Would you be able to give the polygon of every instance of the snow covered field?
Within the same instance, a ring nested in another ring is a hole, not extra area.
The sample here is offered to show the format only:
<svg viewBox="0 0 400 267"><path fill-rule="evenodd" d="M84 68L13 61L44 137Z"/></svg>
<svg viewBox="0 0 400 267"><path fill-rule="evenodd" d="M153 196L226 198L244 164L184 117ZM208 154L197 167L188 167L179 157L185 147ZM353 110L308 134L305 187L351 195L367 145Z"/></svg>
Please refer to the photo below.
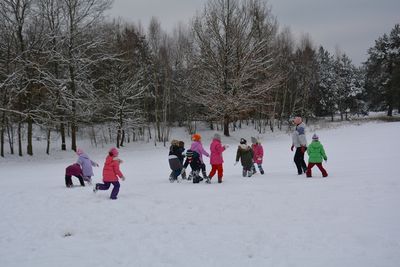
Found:
<svg viewBox="0 0 400 267"><path fill-rule="evenodd" d="M324 164L329 174L329 178L322 178L318 168L313 168L313 179L298 176L292 158L290 136L282 132L262 136L265 153L264 162L265 175L258 174L251 178L241 178L241 167L234 165L237 142L242 136L250 141L251 131L234 132L232 137L221 140L231 146L224 154L224 183L217 185L215 176L212 184L193 184L186 181L172 184L168 181L169 169L167 160L168 148L154 146L150 144L131 144L120 150L120 156L124 161L120 168L127 178L121 185L119 200L109 200L110 191L92 192L92 187L64 188L64 168L77 159L72 152L60 152L37 159L0 159L0 171L2 190L0 197L0 267L7 267L122 266L285 266L400 267L400 177L399 173L400 123L370 123L351 125L317 131L328 155L328 162ZM96 149L80 145L102 167L108 147ZM214 132L201 132L205 148L209 151L210 138ZM101 181L101 168L95 168L95 181ZM307 137L310 142L313 131L308 128ZM79 184L77 178L72 178L75 185ZM177 131L175 137L184 136ZM190 142L186 139L187 148Z"/></svg>

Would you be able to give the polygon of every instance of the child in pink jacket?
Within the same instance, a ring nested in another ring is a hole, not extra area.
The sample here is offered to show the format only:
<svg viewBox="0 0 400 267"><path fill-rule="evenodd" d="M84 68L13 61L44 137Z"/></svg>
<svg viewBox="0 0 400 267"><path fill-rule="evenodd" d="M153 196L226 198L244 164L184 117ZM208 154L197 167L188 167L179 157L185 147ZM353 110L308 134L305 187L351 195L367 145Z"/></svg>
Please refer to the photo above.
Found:
<svg viewBox="0 0 400 267"><path fill-rule="evenodd" d="M254 151L253 160L254 164L257 164L259 170L262 175L264 174L264 171L262 166L264 151L263 153L263 148L260 142L255 137L251 137L252 145L253 153ZM253 165L253 174L257 173L255 165Z"/></svg>
<svg viewBox="0 0 400 267"><path fill-rule="evenodd" d="M206 167L204 163L202 155L203 156L204 154L207 158L208 157L210 156L208 152L204 149L202 144L201 141L201 135L199 134L194 134L192 135L192 139L193 143L191 145L190 150L195 151L199 154L202 165L201 167L203 178L206 179L208 178L206 172Z"/></svg>
<svg viewBox="0 0 400 267"><path fill-rule="evenodd" d="M113 185L113 189L111 193L110 199L116 200L118 195L120 186L119 179L124 180L126 179L120 170L119 166L122 161L118 157L119 153L116 148L111 148L105 162L103 170L103 184L99 183L96 184L93 190L95 192L98 190L108 190L111 184Z"/></svg>
<svg viewBox="0 0 400 267"><path fill-rule="evenodd" d="M209 178L206 182L210 183L210 181L217 171L218 179L218 183L222 183L223 171L223 162L224 162L222 154L223 152L227 147L227 145L222 146L221 141L221 136L217 133L216 133L210 146L211 155L210 158L210 163L212 166L212 168L209 174Z"/></svg>

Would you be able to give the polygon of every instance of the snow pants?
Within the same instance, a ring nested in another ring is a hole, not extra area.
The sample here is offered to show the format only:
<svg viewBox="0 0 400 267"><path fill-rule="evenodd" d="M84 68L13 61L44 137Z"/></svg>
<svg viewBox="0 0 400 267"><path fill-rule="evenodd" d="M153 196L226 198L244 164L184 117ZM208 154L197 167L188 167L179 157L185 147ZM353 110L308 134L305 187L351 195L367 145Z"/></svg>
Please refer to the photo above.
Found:
<svg viewBox="0 0 400 267"><path fill-rule="evenodd" d="M99 183L95 185L98 190L107 190L109 189L111 184L113 185L113 189L110 196L111 199L117 199L117 196L119 192L120 184L117 180L116 182L104 182L104 184Z"/></svg>
<svg viewBox="0 0 400 267"><path fill-rule="evenodd" d="M323 176L323 177L327 177L328 175L327 171L323 168L322 163L308 163L308 165L306 173L307 177L312 177L312 172L311 170L314 166L315 165L318 167L321 172Z"/></svg>
<svg viewBox="0 0 400 267"><path fill-rule="evenodd" d="M223 172L223 165L221 164L216 164L214 165L213 163L212 168L210 172L208 177L209 177L211 180L213 176L217 173L218 178L218 182L220 183L222 182Z"/></svg>
<svg viewBox="0 0 400 267"><path fill-rule="evenodd" d="M72 187L73 185L72 178L71 180L71 175L65 175L65 181L66 187ZM84 182L83 177L79 175L77 176L73 175L78 178L81 186L85 186Z"/></svg>

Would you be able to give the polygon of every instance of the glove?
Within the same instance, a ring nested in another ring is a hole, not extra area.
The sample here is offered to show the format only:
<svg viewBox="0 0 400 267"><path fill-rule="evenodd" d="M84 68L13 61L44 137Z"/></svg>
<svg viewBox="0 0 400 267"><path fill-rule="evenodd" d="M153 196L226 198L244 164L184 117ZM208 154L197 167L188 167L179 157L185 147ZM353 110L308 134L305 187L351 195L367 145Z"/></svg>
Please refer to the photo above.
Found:
<svg viewBox="0 0 400 267"><path fill-rule="evenodd" d="M235 167L238 163L238 162L237 160L234 164Z"/></svg>
<svg viewBox="0 0 400 267"><path fill-rule="evenodd" d="M301 146L301 153L304 154L305 152L305 147L303 146Z"/></svg>
<svg viewBox="0 0 400 267"><path fill-rule="evenodd" d="M290 149L291 149L292 152L294 148L294 145L292 145Z"/></svg>
<svg viewBox="0 0 400 267"><path fill-rule="evenodd" d="M119 178L123 181L125 181L125 177L123 176Z"/></svg>
<svg viewBox="0 0 400 267"><path fill-rule="evenodd" d="M185 174L185 168L182 168L181 173L182 175Z"/></svg>

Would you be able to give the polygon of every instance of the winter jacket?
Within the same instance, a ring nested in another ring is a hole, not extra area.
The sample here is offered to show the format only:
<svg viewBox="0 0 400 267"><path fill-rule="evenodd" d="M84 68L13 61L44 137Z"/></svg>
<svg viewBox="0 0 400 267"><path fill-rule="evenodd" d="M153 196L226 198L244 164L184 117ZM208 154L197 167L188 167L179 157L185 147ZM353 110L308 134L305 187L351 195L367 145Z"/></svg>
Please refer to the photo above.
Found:
<svg viewBox="0 0 400 267"><path fill-rule="evenodd" d="M306 124L302 123L298 125L297 125L292 135L292 143L296 148L298 147L305 146L306 148L307 144L305 132L305 125Z"/></svg>
<svg viewBox="0 0 400 267"><path fill-rule="evenodd" d="M194 171L200 171L201 168L203 163L202 163L200 159L200 155L195 151L193 151L189 149L186 154L187 156L184 164L183 167L186 168L187 168L189 164L193 172Z"/></svg>
<svg viewBox="0 0 400 267"><path fill-rule="evenodd" d="M184 154L185 148L174 145L171 145L169 151L169 156L174 155L179 159L181 163L183 163L184 157L183 152Z"/></svg>
<svg viewBox="0 0 400 267"><path fill-rule="evenodd" d="M202 156L203 155L207 156L208 157L209 157L209 153L208 152L204 150L202 143L199 141L194 141L191 146L190 150L195 151L199 154L200 159L201 163L204 163Z"/></svg>
<svg viewBox="0 0 400 267"><path fill-rule="evenodd" d="M257 143L256 144L252 144L252 149L254 154L253 159L254 163L261 164L262 164L263 160L263 148L261 144Z"/></svg>
<svg viewBox="0 0 400 267"><path fill-rule="evenodd" d="M236 157L236 161L240 161L238 160L241 159L241 163L243 167L244 168L250 170L253 166L253 156L254 154L252 149L250 146L243 144L241 145L239 145L238 148Z"/></svg>
<svg viewBox="0 0 400 267"><path fill-rule="evenodd" d="M213 140L210 146L210 150L211 154L210 159L210 164L213 165L218 165L223 163L224 162L223 158L222 153L225 149L225 147L221 145L221 141L217 139L213 139Z"/></svg>
<svg viewBox="0 0 400 267"><path fill-rule="evenodd" d="M325 151L322 144L317 140L315 140L311 142L312 143L308 146L307 151L309 157L308 161L311 163L320 163L324 160L327 160L327 155L326 157Z"/></svg>
<svg viewBox="0 0 400 267"><path fill-rule="evenodd" d="M78 158L77 163L81 165L83 174L84 176L89 177L94 176L92 166L95 166L99 165L97 163L90 160L88 155L85 153L81 153Z"/></svg>
<svg viewBox="0 0 400 267"><path fill-rule="evenodd" d="M104 166L103 171L103 181L106 182L117 182L119 178L124 176L120 170L119 166L121 161L119 158L115 157L107 156Z"/></svg>
<svg viewBox="0 0 400 267"><path fill-rule="evenodd" d="M81 166L77 163L71 165L66 168L66 175L69 176L81 176L83 175L82 172Z"/></svg>

